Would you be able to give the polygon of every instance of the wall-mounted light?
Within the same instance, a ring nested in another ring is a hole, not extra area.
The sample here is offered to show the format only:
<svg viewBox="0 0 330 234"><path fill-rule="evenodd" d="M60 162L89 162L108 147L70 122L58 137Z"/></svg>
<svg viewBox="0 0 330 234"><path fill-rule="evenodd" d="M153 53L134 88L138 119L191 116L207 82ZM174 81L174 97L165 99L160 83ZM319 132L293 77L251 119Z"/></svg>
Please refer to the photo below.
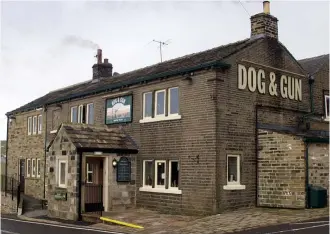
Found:
<svg viewBox="0 0 330 234"><path fill-rule="evenodd" d="M115 169L117 165L117 160L115 158L112 160L112 164Z"/></svg>

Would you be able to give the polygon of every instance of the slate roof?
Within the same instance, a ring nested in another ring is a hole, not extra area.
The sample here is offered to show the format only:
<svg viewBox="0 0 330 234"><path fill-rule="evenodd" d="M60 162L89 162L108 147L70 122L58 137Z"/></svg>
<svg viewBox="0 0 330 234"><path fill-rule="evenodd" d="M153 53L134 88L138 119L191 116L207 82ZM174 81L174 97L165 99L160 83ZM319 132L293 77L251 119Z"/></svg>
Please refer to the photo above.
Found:
<svg viewBox="0 0 330 234"><path fill-rule="evenodd" d="M317 57L306 58L298 61L304 69L305 70L310 74L314 74L318 72L326 63L329 63L329 54L324 54L326 55L315 56Z"/></svg>
<svg viewBox="0 0 330 234"><path fill-rule="evenodd" d="M97 82L91 80L67 87L60 90L56 90L45 95L14 110L7 113L6 115L8 115L31 110L55 103L93 94L101 92L111 91L112 89L116 89L126 85L138 84L145 81L168 76L171 74L178 74L192 67L204 66L218 63L222 60L251 45L264 38L256 38L252 39L250 38L239 41L197 53L195 53L160 63L140 69L114 76L110 78L99 79ZM227 64L221 64L224 66L231 66Z"/></svg>
<svg viewBox="0 0 330 234"><path fill-rule="evenodd" d="M133 139L128 135L124 131L121 127L115 127L110 128L106 126L104 127L84 124L66 123L62 123L57 132L64 130L71 141L77 149L92 150L100 150L104 151L109 150L115 150L128 151L132 153L138 153L138 148ZM55 137L52 142L51 141L48 147L50 147L55 139Z"/></svg>

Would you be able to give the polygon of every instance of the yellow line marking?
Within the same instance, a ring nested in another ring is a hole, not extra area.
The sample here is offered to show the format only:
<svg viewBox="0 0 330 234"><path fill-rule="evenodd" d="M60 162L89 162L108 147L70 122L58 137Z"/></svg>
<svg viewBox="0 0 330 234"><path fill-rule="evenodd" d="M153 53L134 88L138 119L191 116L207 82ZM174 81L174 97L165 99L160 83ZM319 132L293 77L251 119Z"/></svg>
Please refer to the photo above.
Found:
<svg viewBox="0 0 330 234"><path fill-rule="evenodd" d="M111 219L106 217L100 217L101 220L104 221L115 223L117 224L126 226L134 228L143 229L144 229L144 227L137 225L129 223L116 220Z"/></svg>

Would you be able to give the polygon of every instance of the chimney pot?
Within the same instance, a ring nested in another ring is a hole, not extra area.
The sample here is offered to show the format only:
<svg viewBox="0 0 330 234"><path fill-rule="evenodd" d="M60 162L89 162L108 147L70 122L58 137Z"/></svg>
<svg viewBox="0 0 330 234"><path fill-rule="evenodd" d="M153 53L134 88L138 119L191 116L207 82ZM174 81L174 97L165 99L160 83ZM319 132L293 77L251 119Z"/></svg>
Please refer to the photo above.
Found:
<svg viewBox="0 0 330 234"><path fill-rule="evenodd" d="M97 51L97 63L100 64L102 63L102 51L103 50L99 49Z"/></svg>
<svg viewBox="0 0 330 234"><path fill-rule="evenodd" d="M104 59L104 64L108 64L109 63L107 58Z"/></svg>
<svg viewBox="0 0 330 234"><path fill-rule="evenodd" d="M263 1L263 10L265 14L270 14L270 2L268 1Z"/></svg>

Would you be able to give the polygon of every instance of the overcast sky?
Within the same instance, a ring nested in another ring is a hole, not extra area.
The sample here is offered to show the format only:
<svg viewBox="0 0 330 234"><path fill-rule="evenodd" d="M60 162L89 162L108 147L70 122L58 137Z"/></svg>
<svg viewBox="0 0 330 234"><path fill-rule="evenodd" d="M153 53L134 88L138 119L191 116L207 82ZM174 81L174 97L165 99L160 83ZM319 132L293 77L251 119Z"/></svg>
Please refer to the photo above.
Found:
<svg viewBox="0 0 330 234"><path fill-rule="evenodd" d="M237 1L200 1L170 2L166 1L158 2L153 1L107 2L58 1L52 2L45 1L25 2L1 1L1 31L0 130L0 139L6 139L6 118L5 113L29 102L55 89L92 78L92 66L95 61L96 47L100 46L103 51L103 57L108 58L113 65L115 72L122 73L160 62L158 45L151 40L170 41L169 45L163 48L163 59L166 60L244 39L250 36L250 15L262 12L262 1L242 1L242 5ZM279 18L279 39L297 59L329 53L329 1L272 1L270 6L271 14Z"/></svg>

